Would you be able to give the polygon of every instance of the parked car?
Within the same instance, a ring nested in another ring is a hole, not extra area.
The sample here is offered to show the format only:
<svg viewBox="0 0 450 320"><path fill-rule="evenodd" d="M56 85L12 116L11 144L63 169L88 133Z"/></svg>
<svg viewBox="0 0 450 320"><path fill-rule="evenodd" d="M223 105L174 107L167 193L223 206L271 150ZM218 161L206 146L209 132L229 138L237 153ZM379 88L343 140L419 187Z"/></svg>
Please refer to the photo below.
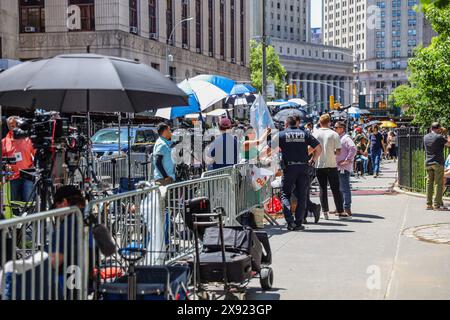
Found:
<svg viewBox="0 0 450 320"><path fill-rule="evenodd" d="M119 132L119 128L115 127L116 128L108 128L99 130L91 139L93 146L92 151L97 158L107 158L113 156L122 155L128 152L128 127L121 127ZM137 127L131 127L130 131L131 153L150 153L153 151L153 147L158 137L155 127L148 127L141 126ZM119 151L119 135L120 137L120 154Z"/></svg>

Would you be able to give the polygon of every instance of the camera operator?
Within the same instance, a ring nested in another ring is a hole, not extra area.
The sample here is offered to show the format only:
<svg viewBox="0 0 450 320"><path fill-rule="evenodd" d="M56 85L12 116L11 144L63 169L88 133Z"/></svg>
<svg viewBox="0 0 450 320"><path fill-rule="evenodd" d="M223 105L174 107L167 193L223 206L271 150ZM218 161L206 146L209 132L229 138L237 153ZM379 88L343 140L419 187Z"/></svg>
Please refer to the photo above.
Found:
<svg viewBox="0 0 450 320"><path fill-rule="evenodd" d="M29 200L33 187L33 182L20 177L20 170L30 169L34 167L34 158L36 153L31 140L29 137L19 137L15 136L14 131L18 126L17 122L19 117L12 116L7 119L7 124L9 131L5 138L2 141L2 147L3 157L14 157L16 160L16 164L7 166L7 171L12 171L13 175L9 178L11 187L11 201L20 201L25 202Z"/></svg>

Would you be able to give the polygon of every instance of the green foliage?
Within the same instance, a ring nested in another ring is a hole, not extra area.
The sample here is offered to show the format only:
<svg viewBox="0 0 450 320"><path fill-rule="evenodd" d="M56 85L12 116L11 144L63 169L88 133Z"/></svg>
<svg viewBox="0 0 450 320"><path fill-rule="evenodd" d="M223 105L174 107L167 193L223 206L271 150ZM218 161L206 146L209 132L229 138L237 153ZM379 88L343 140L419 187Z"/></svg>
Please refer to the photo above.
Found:
<svg viewBox="0 0 450 320"><path fill-rule="evenodd" d="M444 7L449 5L450 4L450 0L421 0L421 3L426 6L433 5L437 7L438 8L444 8Z"/></svg>
<svg viewBox="0 0 450 320"><path fill-rule="evenodd" d="M414 106L419 98L419 93L417 89L412 87L408 85L401 85L395 89L389 97L389 103L403 110L407 111L410 107Z"/></svg>
<svg viewBox="0 0 450 320"><path fill-rule="evenodd" d="M425 48L421 47L417 48L415 53L415 57L410 59L408 69L410 73L409 81L411 86L400 86L393 93L393 101L396 106L409 106L407 113L415 116L414 122L423 127L429 127L433 121L439 121L445 126L450 126L450 99L449 99L450 87L450 7L439 9L433 5L429 5L424 7L425 16L439 34L440 35L434 38L430 46Z"/></svg>
<svg viewBox="0 0 450 320"><path fill-rule="evenodd" d="M267 75L268 81L274 81L277 93L280 94L284 89L285 85L286 69L281 65L278 54L277 54L272 46L267 46ZM262 44L251 40L250 45L251 49L250 56L250 61L251 81L253 86L261 92L262 92Z"/></svg>

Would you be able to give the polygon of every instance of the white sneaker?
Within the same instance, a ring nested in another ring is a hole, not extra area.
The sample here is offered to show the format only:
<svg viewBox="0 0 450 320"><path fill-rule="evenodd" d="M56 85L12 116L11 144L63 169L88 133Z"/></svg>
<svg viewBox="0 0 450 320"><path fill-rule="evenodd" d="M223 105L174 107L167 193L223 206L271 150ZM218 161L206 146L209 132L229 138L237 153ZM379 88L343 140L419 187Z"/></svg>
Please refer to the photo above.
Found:
<svg viewBox="0 0 450 320"><path fill-rule="evenodd" d="M329 220L329 216L328 212L323 212L323 215L325 220Z"/></svg>

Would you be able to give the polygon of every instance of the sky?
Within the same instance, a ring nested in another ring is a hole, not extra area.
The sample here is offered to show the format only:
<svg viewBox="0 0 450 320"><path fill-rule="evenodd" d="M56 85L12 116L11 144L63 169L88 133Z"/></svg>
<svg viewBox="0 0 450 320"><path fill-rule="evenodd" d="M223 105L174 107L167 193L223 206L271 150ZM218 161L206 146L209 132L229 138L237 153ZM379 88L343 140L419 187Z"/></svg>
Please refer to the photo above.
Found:
<svg viewBox="0 0 450 320"><path fill-rule="evenodd" d="M311 17L311 21L312 27L321 27L322 25L322 0L311 0L311 13L312 11Z"/></svg>

